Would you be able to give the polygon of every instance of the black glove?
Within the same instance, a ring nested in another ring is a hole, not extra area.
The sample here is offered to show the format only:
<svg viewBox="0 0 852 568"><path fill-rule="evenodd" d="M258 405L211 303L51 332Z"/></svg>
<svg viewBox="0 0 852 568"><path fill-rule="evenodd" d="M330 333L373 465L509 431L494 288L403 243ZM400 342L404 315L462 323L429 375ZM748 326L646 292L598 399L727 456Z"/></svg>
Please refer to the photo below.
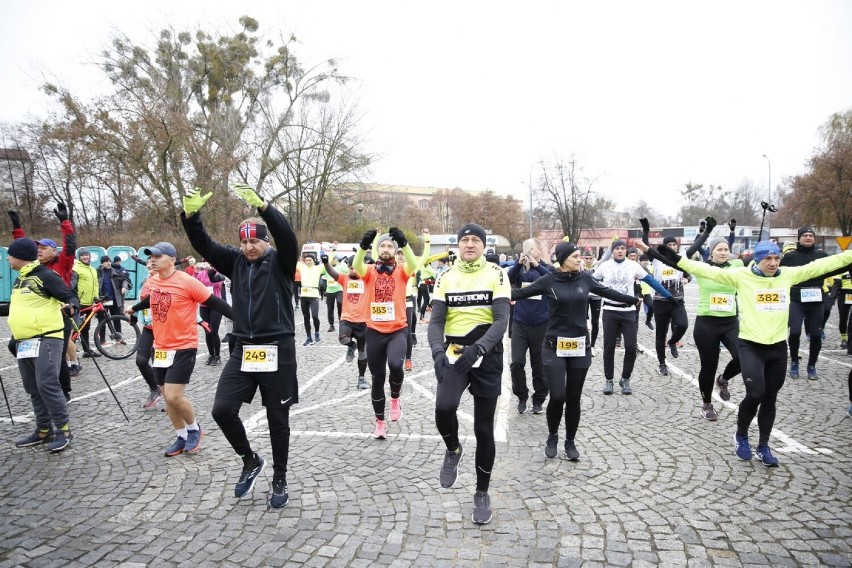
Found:
<svg viewBox="0 0 852 568"><path fill-rule="evenodd" d="M731 232L735 231L736 225L736 219L734 219L732 218L728 224Z"/></svg>
<svg viewBox="0 0 852 568"><path fill-rule="evenodd" d="M57 208L53 211L55 215L59 220L60 222L68 220L69 218L67 209L64 203L60 201L57 204Z"/></svg>
<svg viewBox="0 0 852 568"><path fill-rule="evenodd" d="M434 368L437 381L441 383L443 380L445 370L451 367L448 359L446 354L442 351L436 353L433 357L434 361Z"/></svg>
<svg viewBox="0 0 852 568"><path fill-rule="evenodd" d="M323 253L321 253L320 256L320 260L323 264L327 264L329 262L329 258L327 254Z"/></svg>
<svg viewBox="0 0 852 568"><path fill-rule="evenodd" d="M455 363L454 366L457 371L462 374L467 374L472 369L473 365L480 356L479 347L475 344L464 347L461 354Z"/></svg>
<svg viewBox="0 0 852 568"><path fill-rule="evenodd" d="M717 222L715 218L711 216L707 216L705 219L706 225L704 232L708 234L710 234L717 225Z"/></svg>
<svg viewBox="0 0 852 568"><path fill-rule="evenodd" d="M665 245L658 245L657 250L658 254L675 264L681 259L681 256L675 251L671 249Z"/></svg>
<svg viewBox="0 0 852 568"><path fill-rule="evenodd" d="M407 239L404 233L401 229L395 227L391 227L388 234L397 244L401 248L405 247L408 243Z"/></svg>
<svg viewBox="0 0 852 568"><path fill-rule="evenodd" d="M650 232L650 227L649 222L647 218L640 218L639 220L643 232L647 233Z"/></svg>
<svg viewBox="0 0 852 568"><path fill-rule="evenodd" d="M21 229L21 220L18 212L13 210L9 210L8 213L14 229Z"/></svg>
<svg viewBox="0 0 852 568"><path fill-rule="evenodd" d="M365 232L359 244L360 248L363 250L369 250L372 246L373 241L377 235L377 231L374 229Z"/></svg>

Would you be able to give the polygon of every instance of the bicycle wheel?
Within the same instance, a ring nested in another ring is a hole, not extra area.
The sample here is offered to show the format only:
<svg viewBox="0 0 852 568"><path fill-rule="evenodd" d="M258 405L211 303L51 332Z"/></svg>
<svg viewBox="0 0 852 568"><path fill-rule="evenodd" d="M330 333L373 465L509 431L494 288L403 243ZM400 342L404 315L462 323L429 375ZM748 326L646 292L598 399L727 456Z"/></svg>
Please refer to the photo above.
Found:
<svg viewBox="0 0 852 568"><path fill-rule="evenodd" d="M136 352L138 345L140 331L136 323L124 315L111 315L100 322L94 331L94 342L98 351L108 358L116 360L128 358ZM103 333L104 340L100 340ZM120 323L120 333L118 327Z"/></svg>

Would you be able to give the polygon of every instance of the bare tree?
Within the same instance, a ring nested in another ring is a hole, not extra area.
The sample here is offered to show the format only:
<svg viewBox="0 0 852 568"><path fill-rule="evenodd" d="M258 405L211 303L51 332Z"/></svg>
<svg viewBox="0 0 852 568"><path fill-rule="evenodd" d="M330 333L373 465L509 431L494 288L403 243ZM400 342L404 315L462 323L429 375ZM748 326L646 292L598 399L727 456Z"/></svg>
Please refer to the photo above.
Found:
<svg viewBox="0 0 852 568"><path fill-rule="evenodd" d="M549 164L544 164L539 182L539 193L546 205L558 220L561 229L565 235L570 237L573 242L578 242L581 230L595 228L602 220L601 211L611 205L592 189L598 178L590 178L584 175L581 167L573 155L566 160L559 159Z"/></svg>

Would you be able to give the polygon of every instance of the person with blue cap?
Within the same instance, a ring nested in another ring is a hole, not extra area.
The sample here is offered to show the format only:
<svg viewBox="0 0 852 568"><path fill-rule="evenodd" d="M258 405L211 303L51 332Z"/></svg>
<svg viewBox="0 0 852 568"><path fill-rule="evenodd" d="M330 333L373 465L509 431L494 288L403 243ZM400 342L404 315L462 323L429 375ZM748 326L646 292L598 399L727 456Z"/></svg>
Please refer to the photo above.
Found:
<svg viewBox="0 0 852 568"><path fill-rule="evenodd" d="M852 263L852 250L811 262L803 266L780 268L781 252L776 243L762 240L754 247L752 264L747 267L725 269L683 258L674 251L664 246L658 247L658 252L680 268L696 276L709 279L736 289L740 317L738 348L741 368L746 394L739 406L735 436L735 452L738 458L748 461L754 457L749 441L748 429L756 415L759 434L758 444L754 452L766 467L778 467L779 461L771 452L769 441L776 415L777 396L784 383L787 357L787 330L792 286L819 277Z"/></svg>

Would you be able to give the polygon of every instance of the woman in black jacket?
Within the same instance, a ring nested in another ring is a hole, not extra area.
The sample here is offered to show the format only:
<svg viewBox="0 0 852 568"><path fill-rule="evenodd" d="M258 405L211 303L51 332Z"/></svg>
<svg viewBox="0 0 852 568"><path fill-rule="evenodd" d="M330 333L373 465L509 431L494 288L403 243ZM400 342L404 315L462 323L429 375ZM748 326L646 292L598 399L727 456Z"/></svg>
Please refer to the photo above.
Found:
<svg viewBox="0 0 852 568"><path fill-rule="evenodd" d="M556 249L556 259L560 272L543 276L527 287L513 289L511 298L515 300L541 294L547 299L549 317L542 352L545 375L550 391L550 397L547 408L547 418L549 434L544 451L545 458L554 458L557 454L558 431L564 408L566 420L566 437L563 457L574 462L580 458L574 442L580 418L580 400L586 375L591 362L591 348L587 326L587 316L590 293L621 303L639 304L642 300L618 292L601 284L588 273L582 270L583 266L580 249L573 243L560 243Z"/></svg>

